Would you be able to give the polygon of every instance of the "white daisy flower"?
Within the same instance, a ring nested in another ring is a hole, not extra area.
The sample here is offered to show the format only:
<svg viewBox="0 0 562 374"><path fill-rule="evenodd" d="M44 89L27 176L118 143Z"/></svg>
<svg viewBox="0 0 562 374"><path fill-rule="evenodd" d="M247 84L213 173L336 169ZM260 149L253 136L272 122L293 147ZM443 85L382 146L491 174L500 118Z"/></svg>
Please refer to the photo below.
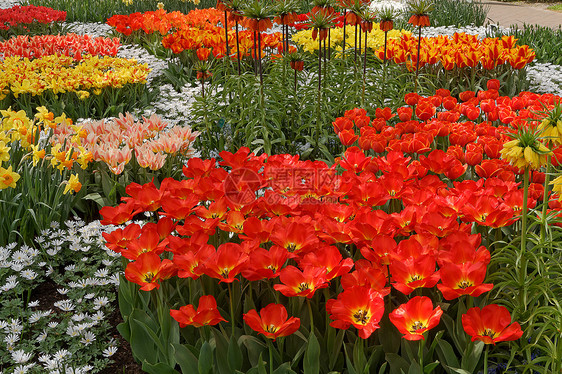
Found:
<svg viewBox="0 0 562 374"><path fill-rule="evenodd" d="M108 348L104 349L102 353L104 357L108 358L112 356L117 352L118 348L115 346L109 346Z"/></svg>
<svg viewBox="0 0 562 374"><path fill-rule="evenodd" d="M80 331L74 326L70 325L67 327L66 334L72 337L75 337L80 335Z"/></svg>
<svg viewBox="0 0 562 374"><path fill-rule="evenodd" d="M60 361L64 359L65 357L69 355L69 351L65 349L61 349L54 354L53 359L57 360L55 361Z"/></svg>
<svg viewBox="0 0 562 374"><path fill-rule="evenodd" d="M71 272L75 271L76 267L74 264L71 264L69 265L64 268L66 272Z"/></svg>
<svg viewBox="0 0 562 374"><path fill-rule="evenodd" d="M87 346L94 342L96 340L96 336L92 332L88 331L84 333L80 341L82 343Z"/></svg>
<svg viewBox="0 0 562 374"><path fill-rule="evenodd" d="M25 374L35 365L33 362L32 364L24 365L20 365L16 367L12 373L15 374Z"/></svg>
<svg viewBox="0 0 562 374"><path fill-rule="evenodd" d="M71 318L73 321L78 322L82 321L87 316L83 313L80 313L73 315Z"/></svg>
<svg viewBox="0 0 562 374"><path fill-rule="evenodd" d="M30 269L26 269L20 272L20 273L22 277L26 279L31 280L35 279L38 275L38 274Z"/></svg>
<svg viewBox="0 0 562 374"><path fill-rule="evenodd" d="M4 338L4 342L8 345L13 345L19 341L20 335L15 333L8 333Z"/></svg>
<svg viewBox="0 0 562 374"><path fill-rule="evenodd" d="M39 334L36 339L37 342L41 342L45 340L47 338L48 334L46 330L45 330Z"/></svg>
<svg viewBox="0 0 562 374"><path fill-rule="evenodd" d="M33 353L26 352L23 350L15 350L11 352L11 356L12 360L13 361L18 364L21 364L26 362L30 360L33 355Z"/></svg>
<svg viewBox="0 0 562 374"><path fill-rule="evenodd" d="M98 269L94 274L95 277L100 278L104 278L108 276L109 272L110 271L106 268L101 268L103 269Z"/></svg>
<svg viewBox="0 0 562 374"><path fill-rule="evenodd" d="M60 250L60 248L56 248L56 247L54 248L50 248L46 251L49 256L53 257L57 255Z"/></svg>
<svg viewBox="0 0 562 374"><path fill-rule="evenodd" d="M101 310L98 310L96 313L92 314L92 316L91 317L93 321L97 321L98 322L104 319L105 315L104 314Z"/></svg>
<svg viewBox="0 0 562 374"><path fill-rule="evenodd" d="M54 303L54 307L55 306L63 311L67 311L65 312L71 311L75 309L75 305L73 304L71 300L62 300Z"/></svg>
<svg viewBox="0 0 562 374"><path fill-rule="evenodd" d="M101 297L97 297L94 301L94 310L98 310L109 303L109 299L107 297L103 296Z"/></svg>
<svg viewBox="0 0 562 374"><path fill-rule="evenodd" d="M23 330L23 326L19 320L15 319L11 319L9 326L7 328L8 331L14 333L19 333Z"/></svg>

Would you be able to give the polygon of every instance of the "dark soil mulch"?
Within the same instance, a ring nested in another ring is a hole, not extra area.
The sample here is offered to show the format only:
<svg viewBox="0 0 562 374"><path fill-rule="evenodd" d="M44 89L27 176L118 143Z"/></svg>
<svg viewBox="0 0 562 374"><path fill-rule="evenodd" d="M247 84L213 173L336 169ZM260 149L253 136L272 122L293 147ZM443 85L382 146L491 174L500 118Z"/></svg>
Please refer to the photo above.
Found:
<svg viewBox="0 0 562 374"><path fill-rule="evenodd" d="M145 372L141 370L141 365L134 360L129 343L121 336L116 327L119 323L124 322L118 308L117 301L114 304L114 310L108 319L112 326L112 327L109 333L112 337L118 341L118 351L111 357L114 362L99 373L104 374L114 374L118 373L133 374L141 374Z"/></svg>

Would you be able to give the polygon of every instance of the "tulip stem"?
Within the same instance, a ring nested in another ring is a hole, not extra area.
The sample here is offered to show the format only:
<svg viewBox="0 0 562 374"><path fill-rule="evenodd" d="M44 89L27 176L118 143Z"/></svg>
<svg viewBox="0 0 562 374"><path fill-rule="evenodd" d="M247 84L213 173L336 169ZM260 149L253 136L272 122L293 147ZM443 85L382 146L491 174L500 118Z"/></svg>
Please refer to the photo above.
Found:
<svg viewBox="0 0 562 374"><path fill-rule="evenodd" d="M237 51L238 69L238 75L241 75L241 58L240 54L239 37L239 27L238 20L237 18L235 22L236 32L236 39Z"/></svg>
<svg viewBox="0 0 562 374"><path fill-rule="evenodd" d="M420 58L421 44L421 26L417 26L419 27L418 40L418 45L416 63L416 68L415 87L415 92L417 92L418 83L419 67Z"/></svg>
<svg viewBox="0 0 562 374"><path fill-rule="evenodd" d="M486 374L488 373L488 358L489 346L487 343L485 348L484 355L484 364L483 373Z"/></svg>
<svg viewBox="0 0 562 374"><path fill-rule="evenodd" d="M548 203L548 197L550 177L551 161L551 157L550 153L547 157L547 167L545 175L544 189L543 196L543 202L541 220L540 239L540 243L543 244L544 242L546 231L547 222L546 218Z"/></svg>
<svg viewBox="0 0 562 374"><path fill-rule="evenodd" d="M309 314L310 324L310 329L312 335L314 332L314 325L313 314L312 310L311 303L310 299L307 298L307 302Z"/></svg>
<svg viewBox="0 0 562 374"><path fill-rule="evenodd" d="M424 352L425 339L420 339L422 340L419 340L418 352L419 362L421 369L422 372L424 372L424 357L423 350Z"/></svg>
<svg viewBox="0 0 562 374"><path fill-rule="evenodd" d="M225 21L224 25L225 29L225 39L226 49L227 59L230 54L230 49L228 41L228 33L227 14L227 10L225 10L224 13L224 17Z"/></svg>
<svg viewBox="0 0 562 374"><path fill-rule="evenodd" d="M365 32L364 49L365 47L364 53L363 72L363 78L362 97L362 107L365 108L365 97L366 79L366 75L367 55L367 29Z"/></svg>
<svg viewBox="0 0 562 374"><path fill-rule="evenodd" d="M527 166L524 172L524 193L523 198L522 217L521 240L521 253L520 257L522 257L526 249L527 225L527 214L528 204L527 204L529 184L529 167Z"/></svg>
<svg viewBox="0 0 562 374"><path fill-rule="evenodd" d="M345 58L346 42L346 23L347 9L344 10L343 29L343 39L342 54L342 58Z"/></svg>
<svg viewBox="0 0 562 374"><path fill-rule="evenodd" d="M230 306L231 321L232 327L232 334L234 334L235 326L234 310L233 303L232 292L230 283L228 283L229 300Z"/></svg>
<svg viewBox="0 0 562 374"><path fill-rule="evenodd" d="M273 345L271 339L267 339L268 343L269 353L269 370L270 374L273 374Z"/></svg>

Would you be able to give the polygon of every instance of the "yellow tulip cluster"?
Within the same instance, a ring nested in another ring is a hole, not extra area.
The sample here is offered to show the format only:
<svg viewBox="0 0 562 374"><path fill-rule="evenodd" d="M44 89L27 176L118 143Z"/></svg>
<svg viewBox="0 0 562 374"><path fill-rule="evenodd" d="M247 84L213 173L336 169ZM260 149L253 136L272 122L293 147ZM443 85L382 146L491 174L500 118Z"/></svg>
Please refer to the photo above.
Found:
<svg viewBox="0 0 562 374"><path fill-rule="evenodd" d="M45 92L60 93L75 92L80 99L86 99L92 93L98 96L106 87L120 88L128 84L145 84L150 70L146 64L139 64L134 60L105 56L104 57L85 55L81 61L75 62L72 57L51 55L37 59L31 60L17 56L6 57L4 61L0 61L0 100L11 94L16 98L21 94L41 95Z"/></svg>
<svg viewBox="0 0 562 374"><path fill-rule="evenodd" d="M47 143L43 147L38 144L39 134L43 131L48 132L52 131L56 132L59 127L73 126L72 120L63 115L56 117L44 107L38 107L34 119L30 119L23 110L16 112L11 109L5 110L0 110L1 119L0 134L0 190L8 187L15 188L16 182L20 179L20 175L12 170L11 164L7 169L2 167L2 163L10 161L10 152L12 148L20 149L27 154L24 158L31 158L34 168L42 160L48 161L48 165L61 171L72 169L75 162L84 170L92 159L91 153L86 151L82 152L78 149L62 149L60 144L56 144L49 147ZM65 194L71 191L78 192L82 186L77 180L74 174L66 183Z"/></svg>
<svg viewBox="0 0 562 374"><path fill-rule="evenodd" d="M292 35L293 42L302 47L305 52L314 53L318 48L318 40L313 40L312 35L313 29L309 29L307 30L302 30ZM384 45L384 32L379 27L378 23L374 23L372 31L367 33L367 48L373 51ZM343 28L337 27L330 30L330 47L341 52L343 41ZM346 49L355 48L355 27L349 26L346 29ZM388 40L400 38L403 34L412 34L408 31L404 30L396 30L394 29L388 32ZM364 38L365 34L358 27L358 33L361 32L361 37ZM361 46L358 46L358 49L364 48L364 39L362 39Z"/></svg>

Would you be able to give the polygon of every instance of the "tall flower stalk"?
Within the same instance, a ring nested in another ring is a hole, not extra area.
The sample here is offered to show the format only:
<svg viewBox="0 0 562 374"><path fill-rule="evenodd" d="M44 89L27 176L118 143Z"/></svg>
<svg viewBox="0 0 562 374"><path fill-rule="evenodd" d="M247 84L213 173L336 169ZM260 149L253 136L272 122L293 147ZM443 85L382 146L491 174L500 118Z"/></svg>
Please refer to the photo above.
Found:
<svg viewBox="0 0 562 374"><path fill-rule="evenodd" d="M529 170L537 170L547 163L547 156L553 153L540 141L541 137L541 131L527 128L520 128L517 134L510 135L514 139L504 144L503 148L500 152L502 157L516 167L524 170L524 191L522 215L521 240L521 250L520 257L522 257L526 249L527 227L527 202L529 183Z"/></svg>
<svg viewBox="0 0 562 374"><path fill-rule="evenodd" d="M318 92L317 113L317 117L315 135L315 146L318 147L319 134L320 130L321 114L322 86L322 42L327 38L328 30L333 26L334 18L333 13L325 12L319 10L311 13L309 26L313 29L312 36L313 40L318 39L318 45L319 49L318 56Z"/></svg>
<svg viewBox="0 0 562 374"><path fill-rule="evenodd" d="M540 134L547 142L548 149L553 145L558 147L562 142L562 105L558 102L551 111L543 111L542 114L545 115L539 126ZM547 219L546 218L548 202L551 168L551 155L549 154L547 158L545 178L541 219L541 223L540 240L541 244L544 243L546 232Z"/></svg>
<svg viewBox="0 0 562 374"><path fill-rule="evenodd" d="M282 26L282 40L283 54L289 53L289 25L297 21L297 17L300 3L296 0L279 0L274 6L274 12L276 15L274 22Z"/></svg>
<svg viewBox="0 0 562 374"><path fill-rule="evenodd" d="M410 0L407 4L412 14L408 22L414 26L418 26L418 43L416 63L415 89L417 93L417 90L419 73L419 69L421 46L421 33L422 27L430 26L429 13L433 8L433 0Z"/></svg>
<svg viewBox="0 0 562 374"><path fill-rule="evenodd" d="M385 97L386 78L387 70L387 56L388 36L388 32L393 29L394 25L393 21L396 16L393 9L389 7L384 7L379 13L380 22L379 27L384 33L384 40L383 63L383 75L382 90L382 94L383 100Z"/></svg>
<svg viewBox="0 0 562 374"><path fill-rule="evenodd" d="M224 22L225 36L226 52L226 56L230 56L230 51L228 33L228 14L229 8L225 1L221 0L217 1L216 9L224 11Z"/></svg>
<svg viewBox="0 0 562 374"><path fill-rule="evenodd" d="M223 0L227 7L229 11L229 17L231 21L234 21L235 25L236 49L237 59L238 75L241 75L241 60L240 47L239 26L240 22L244 18L242 13L243 9L243 0Z"/></svg>
<svg viewBox="0 0 562 374"><path fill-rule="evenodd" d="M359 30L359 26L362 20L362 14L367 11L367 6L371 1L359 0L343 0L349 10L345 17L345 21L351 26L355 26L354 41L354 59L355 65L357 62L358 50L362 49L361 48L361 30ZM345 49L345 38L343 48ZM345 30L344 32L344 39L345 37Z"/></svg>
<svg viewBox="0 0 562 374"><path fill-rule="evenodd" d="M365 33L364 40L364 47L363 70L363 75L362 98L362 106L364 107L365 92L366 84L366 77L367 55L367 51L368 33L372 31L373 25L375 18L375 14L369 11L370 10L366 10L361 14L362 18L361 23L360 22L361 30Z"/></svg>
<svg viewBox="0 0 562 374"><path fill-rule="evenodd" d="M254 31L254 40L255 58L257 62L257 72L260 76L260 85L263 86L263 76L261 42L261 33L272 27L272 19L271 21L272 12L271 8L265 3L259 0L255 0L245 8L243 14L248 18L247 27L250 30ZM257 47L256 44L256 35L257 37Z"/></svg>

